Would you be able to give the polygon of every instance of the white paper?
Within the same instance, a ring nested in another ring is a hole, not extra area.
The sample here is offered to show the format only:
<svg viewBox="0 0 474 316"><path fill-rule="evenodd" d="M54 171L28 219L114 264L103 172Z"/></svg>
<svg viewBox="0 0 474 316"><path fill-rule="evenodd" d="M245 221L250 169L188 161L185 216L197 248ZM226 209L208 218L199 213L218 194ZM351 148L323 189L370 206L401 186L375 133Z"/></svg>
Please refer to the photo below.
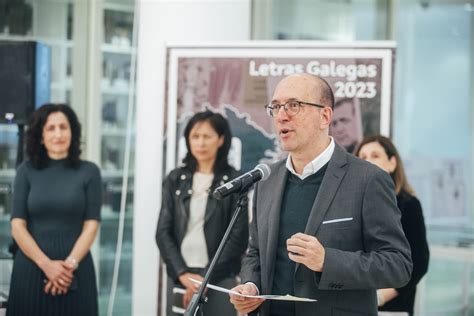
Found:
<svg viewBox="0 0 474 316"><path fill-rule="evenodd" d="M318 301L314 299L304 298L298 297L287 294L288 295L246 295L218 286L211 284L207 283L207 288L209 288L218 291L243 297L255 298L259 298L271 300L293 301L300 302L315 302ZM193 282L200 284L203 282L190 278L189 279Z"/></svg>

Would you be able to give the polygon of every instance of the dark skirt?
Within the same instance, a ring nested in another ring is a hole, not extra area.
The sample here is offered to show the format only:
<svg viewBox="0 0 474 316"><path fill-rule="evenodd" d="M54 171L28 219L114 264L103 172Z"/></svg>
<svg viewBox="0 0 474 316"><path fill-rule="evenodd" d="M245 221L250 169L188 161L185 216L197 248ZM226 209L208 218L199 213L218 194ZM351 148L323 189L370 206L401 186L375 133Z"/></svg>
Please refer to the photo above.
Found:
<svg viewBox="0 0 474 316"><path fill-rule="evenodd" d="M81 262L78 268L74 273L74 280L69 289L67 294L54 296L44 293L45 282L46 278L41 269L28 258L19 250L15 258L13 268L8 302L6 316L65 316L86 315L91 316L98 315L98 302L96 281L93 263L90 253L85 256ZM59 259L54 256L48 255L52 259ZM64 259L64 254L60 257Z"/></svg>

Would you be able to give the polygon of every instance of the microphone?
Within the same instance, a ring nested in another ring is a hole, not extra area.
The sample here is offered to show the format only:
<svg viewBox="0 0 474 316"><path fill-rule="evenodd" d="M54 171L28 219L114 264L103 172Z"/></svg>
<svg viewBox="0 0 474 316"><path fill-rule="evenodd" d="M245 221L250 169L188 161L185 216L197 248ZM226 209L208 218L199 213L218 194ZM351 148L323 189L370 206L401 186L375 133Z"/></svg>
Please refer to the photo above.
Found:
<svg viewBox="0 0 474 316"><path fill-rule="evenodd" d="M266 164L259 164L252 170L222 185L214 190L213 195L216 199L222 199L228 195L238 191L242 191L258 181L265 180L268 178L271 172L270 167Z"/></svg>

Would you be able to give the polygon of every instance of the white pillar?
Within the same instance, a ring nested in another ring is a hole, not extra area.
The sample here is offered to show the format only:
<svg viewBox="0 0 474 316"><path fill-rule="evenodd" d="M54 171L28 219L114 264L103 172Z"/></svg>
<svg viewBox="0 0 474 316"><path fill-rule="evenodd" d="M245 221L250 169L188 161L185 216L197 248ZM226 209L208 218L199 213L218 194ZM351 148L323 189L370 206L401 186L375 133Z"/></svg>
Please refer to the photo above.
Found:
<svg viewBox="0 0 474 316"><path fill-rule="evenodd" d="M251 0L137 0L137 20L139 29L138 44L136 131L135 187L134 204L133 251L133 316L157 315L159 253L154 238L161 203L161 187L162 183L164 112L165 80L165 42L180 43L206 41L238 41L249 40L250 34Z"/></svg>

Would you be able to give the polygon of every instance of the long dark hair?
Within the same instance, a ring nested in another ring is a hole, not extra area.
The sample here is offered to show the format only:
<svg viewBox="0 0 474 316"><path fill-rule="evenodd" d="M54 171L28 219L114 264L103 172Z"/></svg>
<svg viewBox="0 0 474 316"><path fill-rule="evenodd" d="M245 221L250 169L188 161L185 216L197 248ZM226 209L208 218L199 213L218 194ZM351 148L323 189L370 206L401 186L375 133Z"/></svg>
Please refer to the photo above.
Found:
<svg viewBox="0 0 474 316"><path fill-rule="evenodd" d="M355 152L355 155L358 156L360 151L363 146L369 143L376 142L380 144L383 148L389 159L395 157L397 163L396 167L394 171L390 173L395 185L396 193L398 194L403 191L409 194L414 196L415 192L408 182L404 169L403 163L395 146L392 141L388 138L379 134L374 136L366 137L362 141L358 146Z"/></svg>
<svg viewBox="0 0 474 316"><path fill-rule="evenodd" d="M81 126L75 113L72 108L65 104L55 104L49 103L42 106L35 111L30 118L26 134L26 153L35 168L40 169L46 167L49 157L46 148L42 143L43 129L50 114L56 112L60 112L64 114L68 120L71 130L71 142L66 160L66 166L74 168L79 165L81 151L80 146L81 130Z"/></svg>
<svg viewBox="0 0 474 316"><path fill-rule="evenodd" d="M218 149L216 159L213 168L214 173L223 171L229 168L228 159L228 154L230 149L232 136L228 122L222 115L208 110L196 113L188 122L184 131L185 142L186 140L187 153L182 162L184 163L187 168L193 172L195 172L197 168L197 159L192 155L190 145L189 138L191 131L196 124L205 121L209 122L212 127L220 137L224 136L224 141L221 147Z"/></svg>

